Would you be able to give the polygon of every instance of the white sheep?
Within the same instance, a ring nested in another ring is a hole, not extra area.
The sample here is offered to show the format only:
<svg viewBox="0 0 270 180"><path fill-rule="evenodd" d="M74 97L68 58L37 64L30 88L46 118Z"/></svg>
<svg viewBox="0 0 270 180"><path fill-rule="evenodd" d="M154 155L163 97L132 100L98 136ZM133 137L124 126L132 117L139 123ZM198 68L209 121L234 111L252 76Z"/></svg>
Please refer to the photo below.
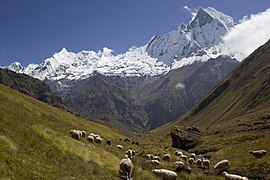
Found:
<svg viewBox="0 0 270 180"><path fill-rule="evenodd" d="M168 154L164 154L163 158L161 159L165 161L170 161L171 160L171 156Z"/></svg>
<svg viewBox="0 0 270 180"><path fill-rule="evenodd" d="M94 137L90 135L87 137L87 142L88 140L91 144L92 143L94 142Z"/></svg>
<svg viewBox="0 0 270 180"><path fill-rule="evenodd" d="M209 169L210 165L210 160L206 159L202 159L202 163L204 167L204 168Z"/></svg>
<svg viewBox="0 0 270 180"><path fill-rule="evenodd" d="M153 160L156 160L160 161L160 157L158 156L153 156Z"/></svg>
<svg viewBox="0 0 270 180"><path fill-rule="evenodd" d="M95 138L94 141L99 144L103 143L102 142L102 138L98 136L98 137Z"/></svg>
<svg viewBox="0 0 270 180"><path fill-rule="evenodd" d="M223 170L228 169L228 168L230 164L231 163L227 160L223 160L219 162L214 166L214 169Z"/></svg>
<svg viewBox="0 0 270 180"><path fill-rule="evenodd" d="M148 160L146 161L154 165L155 166L159 166L161 163L157 160Z"/></svg>
<svg viewBox="0 0 270 180"><path fill-rule="evenodd" d="M82 138L82 134L81 131L77 130L71 130L70 134L71 132L71 137L77 140L80 140Z"/></svg>
<svg viewBox="0 0 270 180"><path fill-rule="evenodd" d="M123 146L121 145L117 145L117 148L121 150L122 148L123 150Z"/></svg>
<svg viewBox="0 0 270 180"><path fill-rule="evenodd" d="M86 131L81 131L82 135L82 137L84 137L85 139L86 135Z"/></svg>
<svg viewBox="0 0 270 180"><path fill-rule="evenodd" d="M155 157L151 154L146 154L145 157L149 160L153 160L153 157Z"/></svg>
<svg viewBox="0 0 270 180"><path fill-rule="evenodd" d="M195 161L196 157L196 154L195 153L191 153L190 157L191 155L191 159L192 157Z"/></svg>
<svg viewBox="0 0 270 180"><path fill-rule="evenodd" d="M188 161L186 160L188 159L186 155L180 155L180 159L181 157L184 161Z"/></svg>
<svg viewBox="0 0 270 180"><path fill-rule="evenodd" d="M253 155L258 158L260 158L266 155L267 153L267 151L265 150L258 150L254 151L250 151L249 153Z"/></svg>
<svg viewBox="0 0 270 180"><path fill-rule="evenodd" d="M132 171L134 166L132 162L127 155L124 156L126 157L122 159L120 163L120 172L124 175L126 179L130 179L131 177Z"/></svg>
<svg viewBox="0 0 270 180"><path fill-rule="evenodd" d="M125 154L130 158L135 158L135 150L130 150L130 149L126 151Z"/></svg>
<svg viewBox="0 0 270 180"><path fill-rule="evenodd" d="M225 177L225 180L248 180L248 178L247 177L243 177L239 175L231 174L230 174L225 171L221 174Z"/></svg>
<svg viewBox="0 0 270 180"><path fill-rule="evenodd" d="M182 155L184 154L180 151L175 151L175 155L178 156Z"/></svg>
<svg viewBox="0 0 270 180"><path fill-rule="evenodd" d="M196 166L198 167L202 167L202 160L201 159L197 159L195 162Z"/></svg>
<svg viewBox="0 0 270 180"><path fill-rule="evenodd" d="M189 158L187 162L192 165L196 163L195 162L194 158L190 157L192 158Z"/></svg>
<svg viewBox="0 0 270 180"><path fill-rule="evenodd" d="M151 171L157 176L160 177L164 180L176 180L177 176L177 174L173 171L165 169L155 169Z"/></svg>
<svg viewBox="0 0 270 180"><path fill-rule="evenodd" d="M180 165L184 165L184 162L180 161L176 161L172 164L178 165L176 166Z"/></svg>
<svg viewBox="0 0 270 180"><path fill-rule="evenodd" d="M91 136L96 137L96 134L92 133L90 133Z"/></svg>

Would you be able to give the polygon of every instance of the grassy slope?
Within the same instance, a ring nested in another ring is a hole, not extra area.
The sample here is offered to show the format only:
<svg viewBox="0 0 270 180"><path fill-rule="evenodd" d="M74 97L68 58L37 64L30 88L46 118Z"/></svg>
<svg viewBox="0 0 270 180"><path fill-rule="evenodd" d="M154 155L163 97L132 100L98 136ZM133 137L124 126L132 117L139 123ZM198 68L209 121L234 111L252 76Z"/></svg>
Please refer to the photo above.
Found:
<svg viewBox="0 0 270 180"><path fill-rule="evenodd" d="M84 120L62 110L52 107L4 86L0 84L0 120L1 124L0 129L0 178L7 177L14 179L40 179L44 178L49 179L118 179L119 162L123 156L123 150L121 151L116 148L116 144L123 144L125 149L132 148L137 148L132 145L128 145L118 139L127 137L122 133L102 125ZM78 141L71 138L69 134L70 129L81 129L99 134L104 139L108 138L112 139L113 146L109 147L104 143L100 145L88 143L85 139ZM148 174L138 169L134 173L141 174Z"/></svg>
<svg viewBox="0 0 270 180"><path fill-rule="evenodd" d="M150 132L152 137L161 136L159 137L168 139L162 146L170 146L171 141L168 134L175 125L186 126L199 126L203 132L201 139L201 143L195 148L191 150L200 153L206 153L214 163L224 158L230 160L232 165L230 172L237 173L253 178L270 178L270 129L259 130L259 128L270 126L270 41L258 49L248 57L226 78L214 89L198 104L189 112L179 120L169 123ZM257 149L267 149L268 155L260 159L256 159L248 154L249 150L254 150Z"/></svg>

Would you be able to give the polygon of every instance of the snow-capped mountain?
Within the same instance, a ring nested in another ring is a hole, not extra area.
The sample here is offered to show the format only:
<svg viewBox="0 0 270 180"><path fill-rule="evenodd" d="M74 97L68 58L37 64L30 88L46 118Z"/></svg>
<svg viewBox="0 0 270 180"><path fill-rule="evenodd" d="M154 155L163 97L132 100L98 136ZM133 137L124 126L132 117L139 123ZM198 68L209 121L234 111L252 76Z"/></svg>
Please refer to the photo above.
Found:
<svg viewBox="0 0 270 180"><path fill-rule="evenodd" d="M206 53L207 49L211 48L212 46L217 45L221 42L221 37L227 33L234 26L234 22L232 17L226 15L214 9L214 8L209 7L207 8L200 8L196 16L191 22L186 25L182 24L177 28L169 33L163 36L155 37L151 40L147 47L147 51L150 56L157 58L161 60L167 64L171 64L174 60L181 61L188 57L196 56L200 56ZM182 64L187 64L183 62Z"/></svg>
<svg viewBox="0 0 270 180"><path fill-rule="evenodd" d="M209 8L200 8L196 16L187 24L182 24L173 31L163 36L155 37L150 40L147 44L141 47L132 47L125 53L117 55L112 54L113 50L104 47L102 51L97 52L91 51L82 51L78 53L69 52L64 48L59 52L54 54L52 57L45 59L43 63L39 64L30 64L24 68L17 62L12 64L6 68L10 69L17 72L24 73L41 80L47 79L56 81L59 80L73 80L84 79L90 76L95 72L110 76L119 76L130 77L147 75L150 76L154 76L166 73L172 69L176 69L196 62L204 62L211 58L217 57L217 55L209 51L210 48L220 43L222 36L230 30L234 25L233 18L222 13L213 8L207 7Z"/></svg>
<svg viewBox="0 0 270 180"><path fill-rule="evenodd" d="M105 48L97 53L93 51L82 51L76 54L68 51L64 48L60 52L55 54L51 57L46 59L41 65L31 64L25 68L18 68L14 67L13 70L24 73L28 74L36 78L43 80L47 78L51 80L58 80L65 79L69 80L84 79L90 76L95 72L98 72L105 75L124 76L135 76L150 75L152 76L164 73L168 70L168 66L154 58L152 58L145 53L145 46L137 48L130 48L126 53L113 56L112 54L112 50Z"/></svg>
<svg viewBox="0 0 270 180"><path fill-rule="evenodd" d="M139 47L133 47L123 54L113 55L113 50L106 48L98 52L90 51L82 51L77 53L69 52L64 48L61 51L46 59L40 64L31 64L24 68L17 62L5 68L7 68L20 73L24 73L48 83L52 89L54 93L61 97L67 108L76 114L92 120L102 120L107 121L117 126L122 126L127 129L140 131L157 127L174 119L182 115L201 99L238 64L238 61L228 56L222 56L223 48L220 44L222 37L235 25L232 18L212 8L201 8L193 19L188 24L182 24L173 31L163 36L155 37L150 40L146 45Z"/></svg>

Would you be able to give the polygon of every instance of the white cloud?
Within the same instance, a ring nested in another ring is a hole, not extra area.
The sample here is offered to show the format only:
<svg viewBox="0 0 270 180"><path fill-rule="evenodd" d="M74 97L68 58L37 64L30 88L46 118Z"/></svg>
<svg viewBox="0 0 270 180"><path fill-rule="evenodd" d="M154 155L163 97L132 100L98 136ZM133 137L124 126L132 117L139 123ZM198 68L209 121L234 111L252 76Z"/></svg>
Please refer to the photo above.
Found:
<svg viewBox="0 0 270 180"><path fill-rule="evenodd" d="M191 8L185 5L184 7L183 5L183 9L187 11L191 14L192 18L192 21L194 19L196 15L198 10L195 8L191 9Z"/></svg>
<svg viewBox="0 0 270 180"><path fill-rule="evenodd" d="M270 22L270 8L263 12L254 15L242 17L244 18L238 22L240 22L240 24L236 25L228 34L224 36L223 41L225 49L225 53L231 55L235 55L236 58L241 61L261 45L262 45L267 42L270 38L270 30L269 26Z"/></svg>

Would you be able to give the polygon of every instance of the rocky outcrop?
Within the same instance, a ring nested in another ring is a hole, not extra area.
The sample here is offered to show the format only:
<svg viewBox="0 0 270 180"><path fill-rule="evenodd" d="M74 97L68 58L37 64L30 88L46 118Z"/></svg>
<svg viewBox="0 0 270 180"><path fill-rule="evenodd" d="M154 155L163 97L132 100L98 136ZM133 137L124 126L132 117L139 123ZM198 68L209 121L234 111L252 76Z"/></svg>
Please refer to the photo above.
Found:
<svg viewBox="0 0 270 180"><path fill-rule="evenodd" d="M177 126L172 130L170 134L172 139L172 147L179 148L179 149L188 150L193 148L197 145L198 145L201 131L196 127L190 127L186 128L183 130L179 127Z"/></svg>

